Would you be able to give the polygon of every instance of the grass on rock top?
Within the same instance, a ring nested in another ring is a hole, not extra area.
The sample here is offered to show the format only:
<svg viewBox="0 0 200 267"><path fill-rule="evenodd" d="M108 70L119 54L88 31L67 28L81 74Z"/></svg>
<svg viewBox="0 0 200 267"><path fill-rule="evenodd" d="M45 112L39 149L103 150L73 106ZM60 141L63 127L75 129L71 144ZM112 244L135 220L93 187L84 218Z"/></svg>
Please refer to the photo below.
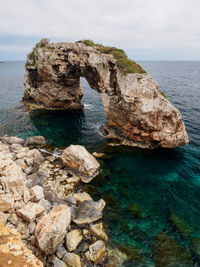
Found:
<svg viewBox="0 0 200 267"><path fill-rule="evenodd" d="M81 41L77 41L77 43L82 43L88 46L96 47L101 53L107 54L111 54L117 61L117 65L120 70L125 73L146 73L146 71L138 64L134 61L128 58L124 50L114 47L107 46L103 46L102 44L95 43L94 41L90 40L79 40Z"/></svg>

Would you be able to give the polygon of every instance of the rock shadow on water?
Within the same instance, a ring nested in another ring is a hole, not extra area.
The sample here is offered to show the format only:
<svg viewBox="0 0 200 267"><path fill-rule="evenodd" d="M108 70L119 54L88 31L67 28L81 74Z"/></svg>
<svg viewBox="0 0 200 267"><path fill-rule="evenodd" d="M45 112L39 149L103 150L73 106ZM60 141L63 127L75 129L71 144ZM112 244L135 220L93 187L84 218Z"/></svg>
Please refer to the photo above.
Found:
<svg viewBox="0 0 200 267"><path fill-rule="evenodd" d="M65 147L71 144L85 144L84 130L85 116L84 111L80 110L72 111L61 111L47 110L49 111L43 110L34 110L30 112L30 117L31 121L40 135L44 136L49 143L55 146L61 147Z"/></svg>

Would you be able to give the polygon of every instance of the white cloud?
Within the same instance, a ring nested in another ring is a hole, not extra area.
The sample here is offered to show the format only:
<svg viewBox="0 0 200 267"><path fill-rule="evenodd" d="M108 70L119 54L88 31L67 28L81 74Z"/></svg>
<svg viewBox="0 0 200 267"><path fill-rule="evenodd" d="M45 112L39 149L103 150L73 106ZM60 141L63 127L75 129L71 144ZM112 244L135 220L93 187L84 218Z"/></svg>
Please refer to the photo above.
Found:
<svg viewBox="0 0 200 267"><path fill-rule="evenodd" d="M200 35L199 31L200 19L199 13L200 7L200 0L194 0L125 0L121 1L111 0L75 0L71 1L67 0L0 0L0 37L5 36L45 37L49 37L55 41L59 40L68 41L89 38L99 42L120 46L127 50L136 49L160 49L165 50L182 48L181 50L189 51L191 49L199 55L200 43Z"/></svg>

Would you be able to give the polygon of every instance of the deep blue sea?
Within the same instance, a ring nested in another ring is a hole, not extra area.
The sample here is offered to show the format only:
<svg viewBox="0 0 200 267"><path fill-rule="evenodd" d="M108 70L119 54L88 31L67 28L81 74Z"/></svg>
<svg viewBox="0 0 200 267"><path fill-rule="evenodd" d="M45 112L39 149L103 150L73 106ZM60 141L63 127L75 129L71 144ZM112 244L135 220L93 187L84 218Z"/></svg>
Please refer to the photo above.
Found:
<svg viewBox="0 0 200 267"><path fill-rule="evenodd" d="M24 66L25 62L5 62L0 65L0 135L18 135L25 137L32 135L44 135L49 144L57 147L65 147L71 144L82 144L91 152L97 151L107 153L110 158L101 161L101 174L89 184L84 187L95 199L104 198L107 203L104 214L104 223L114 247L122 246L129 247L132 254L131 261L123 266L154 266L155 243L155 239L158 234L163 232L172 238L190 254L193 260L193 266L200 266L199 256L192 251L191 240L195 238L200 257L200 140L199 136L200 130L200 62L152 62L139 62L143 67L159 84L160 90L164 92L169 100L181 111L190 140L189 145L171 150L159 149L151 151L134 148L118 147L110 147L106 145L107 141L101 134L98 128L106 122L100 96L96 91L90 88L86 81L82 79L84 92L83 101L85 105L84 111L68 112L48 111L37 111L27 112L21 102L24 89L23 84ZM190 227L191 231L189 235L185 236L169 221L173 213L178 218L181 229ZM167 265L155 265L161 266L190 266L179 254L177 262ZM170 257L165 249L166 257Z"/></svg>

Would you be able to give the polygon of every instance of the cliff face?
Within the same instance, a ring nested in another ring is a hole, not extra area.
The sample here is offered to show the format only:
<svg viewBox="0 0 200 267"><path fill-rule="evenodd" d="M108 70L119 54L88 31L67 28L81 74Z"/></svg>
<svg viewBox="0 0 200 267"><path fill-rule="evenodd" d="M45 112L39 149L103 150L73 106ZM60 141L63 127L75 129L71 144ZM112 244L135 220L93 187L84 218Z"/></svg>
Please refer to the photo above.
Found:
<svg viewBox="0 0 200 267"><path fill-rule="evenodd" d="M116 139L122 144L149 148L164 147L171 148L188 143L188 137L180 113L160 92L158 88L158 84L152 80L151 76L145 73L137 73L133 71L132 73L123 72L118 65L119 61L111 55L102 53L98 47L87 46L82 43L50 43L48 39L43 39L37 44L32 53L28 55L26 66L26 74L24 80L26 89L24 93L24 101L33 108L58 109L82 109L84 105L80 102L83 95L80 78L85 76L90 86L101 94L104 107L104 111L107 118L107 123L105 128L108 133L108 137Z"/></svg>

